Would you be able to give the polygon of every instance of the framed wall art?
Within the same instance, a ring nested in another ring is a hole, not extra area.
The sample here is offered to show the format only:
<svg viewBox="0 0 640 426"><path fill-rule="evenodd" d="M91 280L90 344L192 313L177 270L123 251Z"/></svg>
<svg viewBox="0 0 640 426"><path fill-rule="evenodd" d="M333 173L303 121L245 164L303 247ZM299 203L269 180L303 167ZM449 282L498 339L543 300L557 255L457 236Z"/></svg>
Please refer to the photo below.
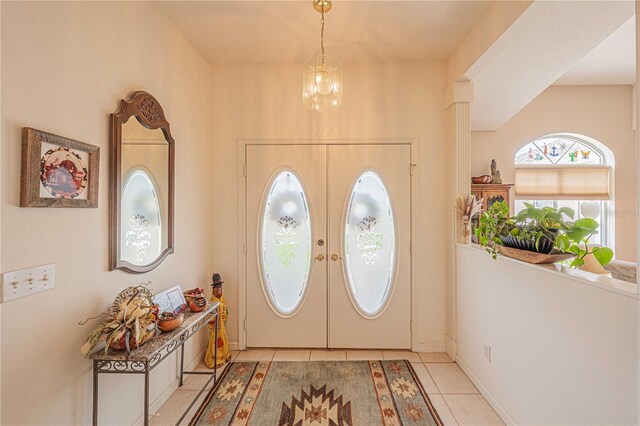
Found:
<svg viewBox="0 0 640 426"><path fill-rule="evenodd" d="M31 128L23 128L22 146L21 195L20 207L98 207L99 168L99 147Z"/></svg>

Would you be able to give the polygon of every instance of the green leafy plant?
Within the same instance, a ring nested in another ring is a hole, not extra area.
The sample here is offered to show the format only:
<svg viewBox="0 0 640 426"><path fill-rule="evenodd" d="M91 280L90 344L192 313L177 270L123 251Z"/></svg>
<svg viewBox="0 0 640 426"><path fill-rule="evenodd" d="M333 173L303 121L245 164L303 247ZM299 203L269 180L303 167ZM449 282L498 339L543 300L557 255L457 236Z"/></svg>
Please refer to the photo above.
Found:
<svg viewBox="0 0 640 426"><path fill-rule="evenodd" d="M487 252L495 259L499 253L498 246L503 244L499 237L501 235L506 234L509 220L509 208L505 202L494 202L490 208L479 217L479 224L474 232L481 246L485 247Z"/></svg>
<svg viewBox="0 0 640 426"><path fill-rule="evenodd" d="M509 210L506 202L497 202L492 204L491 208L479 217L479 225L475 231L479 243L495 258L500 251L499 247L504 244L502 238L513 237L521 241L532 241L537 251L546 239L557 251L572 253L576 255L570 265L572 267L579 267L585 264L585 257L592 254L601 265L605 265L611 261L614 255L613 250L607 247L590 247L589 242L591 237L597 233L598 223L592 218L582 218L574 221L575 213L573 209L566 207L558 209L551 207L538 208L530 203L525 203L525 208L515 216L509 218Z"/></svg>

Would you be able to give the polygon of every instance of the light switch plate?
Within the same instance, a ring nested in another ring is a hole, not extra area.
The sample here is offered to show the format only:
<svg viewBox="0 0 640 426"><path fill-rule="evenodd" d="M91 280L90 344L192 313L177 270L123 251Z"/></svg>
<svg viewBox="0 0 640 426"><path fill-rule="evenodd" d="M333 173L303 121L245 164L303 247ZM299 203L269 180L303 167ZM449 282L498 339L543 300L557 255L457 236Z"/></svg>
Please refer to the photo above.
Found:
<svg viewBox="0 0 640 426"><path fill-rule="evenodd" d="M1 297L3 303L23 297L42 292L50 289L55 288L55 264L48 264L40 266L2 273L2 292Z"/></svg>

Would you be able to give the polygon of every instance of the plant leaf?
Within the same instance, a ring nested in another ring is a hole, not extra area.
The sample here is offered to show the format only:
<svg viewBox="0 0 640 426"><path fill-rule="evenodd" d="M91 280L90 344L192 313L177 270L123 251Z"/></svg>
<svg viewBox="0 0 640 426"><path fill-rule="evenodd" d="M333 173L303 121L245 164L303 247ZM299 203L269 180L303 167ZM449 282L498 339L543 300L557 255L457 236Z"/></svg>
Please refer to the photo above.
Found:
<svg viewBox="0 0 640 426"><path fill-rule="evenodd" d="M561 213L563 213L571 219L573 220L575 216L575 211L572 209L568 207L563 207L558 210Z"/></svg>
<svg viewBox="0 0 640 426"><path fill-rule="evenodd" d="M600 264L601 265L605 265L609 263L613 258L614 254L613 250L607 247L600 247L598 248L594 248L593 253L593 254L596 259Z"/></svg>
<svg viewBox="0 0 640 426"><path fill-rule="evenodd" d="M597 221L591 218L583 218L576 220L574 223L577 227L590 229L593 230L598 229L599 225Z"/></svg>
<svg viewBox="0 0 640 426"><path fill-rule="evenodd" d="M576 258L571 262L570 267L578 267L584 265L584 260L581 258Z"/></svg>

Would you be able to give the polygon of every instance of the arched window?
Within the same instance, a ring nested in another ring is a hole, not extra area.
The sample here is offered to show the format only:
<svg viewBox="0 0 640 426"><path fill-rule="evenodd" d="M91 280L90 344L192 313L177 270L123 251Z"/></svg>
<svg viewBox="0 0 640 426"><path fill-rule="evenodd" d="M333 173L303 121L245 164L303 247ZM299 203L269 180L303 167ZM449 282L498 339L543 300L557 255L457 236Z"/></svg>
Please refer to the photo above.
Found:
<svg viewBox="0 0 640 426"><path fill-rule="evenodd" d="M612 152L603 144L587 136L572 134L552 134L537 139L525 145L515 154L516 182L515 213L525 208L524 203L529 202L538 207L550 206L555 208L570 207L576 212L576 219L583 217L593 218L600 224L599 233L591 237L590 244L611 246L613 242L613 219L610 213L612 172L615 160Z"/></svg>

